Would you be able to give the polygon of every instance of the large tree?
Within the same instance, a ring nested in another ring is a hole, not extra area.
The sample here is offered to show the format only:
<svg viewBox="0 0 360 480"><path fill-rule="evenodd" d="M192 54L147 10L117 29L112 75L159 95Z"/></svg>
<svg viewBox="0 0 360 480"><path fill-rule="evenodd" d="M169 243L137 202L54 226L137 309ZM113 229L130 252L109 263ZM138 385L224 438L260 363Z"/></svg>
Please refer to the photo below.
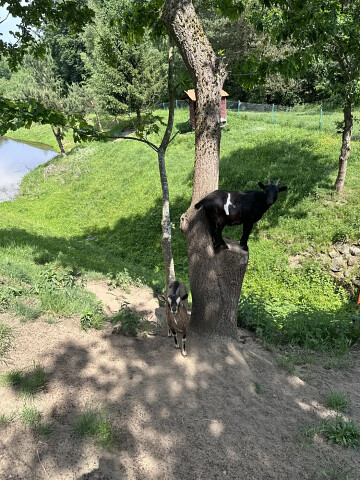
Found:
<svg viewBox="0 0 360 480"><path fill-rule="evenodd" d="M87 50L86 65L90 76L88 83L96 94L104 110L115 116L126 113L136 113L138 120L141 124L141 113L149 109L165 94L166 63L164 54L157 49L146 33L140 41L127 42L122 36L123 26L121 22L121 13L125 7L131 6L130 0L109 0L102 2L93 0L92 5L96 12L95 25L91 25L86 33L87 43ZM118 16L119 22L110 22L116 13Z"/></svg>
<svg viewBox="0 0 360 480"><path fill-rule="evenodd" d="M13 42L4 41L0 33L0 58L6 57L11 68L15 69L19 64L26 53L30 53L38 55L44 54L46 50L46 46L39 32L45 25L52 26L56 25L64 21L67 25L70 32L81 31L84 27L93 18L94 13L88 6L87 0L64 0L60 1L44 0L33 0L30 2L24 2L21 0L0 0L0 6L5 7L10 15L19 19L18 29L12 33L14 38ZM3 23L6 29L6 16L0 19L0 24Z"/></svg>
<svg viewBox="0 0 360 480"><path fill-rule="evenodd" d="M213 248L204 213L195 211L193 205L209 193L218 188L221 131L220 126L220 114L221 92L226 76L226 68L221 56L216 55L205 33L191 0L168 0L162 5L162 17L180 52L194 83L196 99L195 138L195 159L192 202L187 212L182 216L181 227L186 237L188 252L189 272L192 297L192 322L194 327L215 334L236 335L237 309L242 283L245 273L249 254L243 251L237 243L228 241L229 249L215 253ZM213 2L217 8L230 7L230 13L238 13L232 2Z"/></svg>
<svg viewBox="0 0 360 480"><path fill-rule="evenodd" d="M360 0L314 0L305 3L301 0L276 0L272 2L272 8L260 13L262 26L271 33L273 39L277 44L290 42L295 47L294 51L289 50L288 62L282 64L290 75L297 75L305 71L309 65L313 65L319 61L327 65L323 71L323 81L322 85L327 91L330 96L339 98L343 109L342 141L339 159L338 173L334 186L335 190L339 191L343 189L346 176L347 164L350 155L353 124L353 105L358 101L360 92Z"/></svg>

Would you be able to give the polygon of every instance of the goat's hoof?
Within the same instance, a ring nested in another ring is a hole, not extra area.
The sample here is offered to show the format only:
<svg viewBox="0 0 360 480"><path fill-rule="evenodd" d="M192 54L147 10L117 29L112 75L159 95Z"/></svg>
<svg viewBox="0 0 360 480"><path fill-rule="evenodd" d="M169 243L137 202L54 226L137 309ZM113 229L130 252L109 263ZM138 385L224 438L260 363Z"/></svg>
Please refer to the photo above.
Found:
<svg viewBox="0 0 360 480"><path fill-rule="evenodd" d="M175 349L180 349L180 346L179 345L175 345Z"/></svg>
<svg viewBox="0 0 360 480"><path fill-rule="evenodd" d="M240 242L240 248L243 249L243 250L248 252L248 250L249 250L247 245L242 245Z"/></svg>
<svg viewBox="0 0 360 480"><path fill-rule="evenodd" d="M220 251L228 249L229 247L224 243L225 244L221 244L214 246L214 249L216 253L220 252Z"/></svg>
<svg viewBox="0 0 360 480"><path fill-rule="evenodd" d="M182 355L185 359L187 357L187 353L183 352L185 353L182 353Z"/></svg>

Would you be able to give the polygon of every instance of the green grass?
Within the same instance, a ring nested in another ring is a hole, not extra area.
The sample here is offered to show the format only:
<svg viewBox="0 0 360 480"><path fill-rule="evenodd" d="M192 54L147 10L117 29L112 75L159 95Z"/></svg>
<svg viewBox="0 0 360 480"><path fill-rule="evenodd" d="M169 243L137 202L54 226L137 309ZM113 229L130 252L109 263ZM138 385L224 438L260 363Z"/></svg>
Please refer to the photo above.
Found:
<svg viewBox="0 0 360 480"><path fill-rule="evenodd" d="M348 395L346 393L339 391L332 391L326 396L325 401L325 405L329 408L335 410L339 412L345 412L348 410L350 402Z"/></svg>
<svg viewBox="0 0 360 480"><path fill-rule="evenodd" d="M117 314L113 316L112 321L112 326L117 333L121 332L122 333L127 336L136 336L141 333L144 334L153 330L154 326L155 325L144 317L137 315L129 306L129 302L123 301Z"/></svg>
<svg viewBox="0 0 360 480"><path fill-rule="evenodd" d="M24 424L30 428L35 428L38 423L39 423L41 415L39 411L34 407L25 406L22 410L20 416Z"/></svg>
<svg viewBox="0 0 360 480"><path fill-rule="evenodd" d="M20 414L20 417L24 425L29 428L35 433L42 436L48 436L53 430L53 424L42 421L40 411L36 408L32 406L24 406Z"/></svg>
<svg viewBox="0 0 360 480"><path fill-rule="evenodd" d="M353 470L351 467L350 469L341 465L330 465L328 468L320 470L314 473L310 478L310 480L356 480L356 478L353 474Z"/></svg>
<svg viewBox="0 0 360 480"><path fill-rule="evenodd" d="M360 429L353 420L347 420L339 414L334 417L329 417L315 424L308 425L302 429L302 434L305 438L307 442L314 443L316 444L316 436L322 436L331 444L335 444L344 447L350 447L355 448L359 446L360 442Z"/></svg>
<svg viewBox="0 0 360 480"><path fill-rule="evenodd" d="M0 430L1 428L5 428L8 426L14 421L15 415L14 413L10 414L0 414Z"/></svg>
<svg viewBox="0 0 360 480"><path fill-rule="evenodd" d="M336 178L341 138L336 133L335 119L342 114L324 115L324 128L320 131L313 127L317 111L276 113L274 125L261 114L244 114L228 113L228 122L222 136L219 188L234 189L256 189L258 181L281 178L288 189L255 227L249 241L250 259L243 286L239 308L239 324L255 331L267 341L300 346L310 350L330 350L340 353L345 352L360 339L360 322L352 322L354 301L343 287L335 285L318 258L320 252L329 250L335 240L342 239L350 242L357 240L360 212L357 192L360 179L359 143L353 141L344 193L333 192L332 186ZM0 269L9 286L22 289L20 296L29 295L38 298L43 313L60 315L79 314L86 324L89 311L95 314L98 304L85 295L80 284L62 285L60 289L45 288L42 272L54 271L71 272L77 280L99 275L128 286L132 282L145 284L157 289L164 289L164 271L161 247L161 192L156 154L147 146L130 141L92 143L74 148L65 159L58 157L34 170L23 180L20 195L15 201L0 204ZM177 277L188 285L187 257L185 240L179 228L179 219L190 203L194 155L194 132L178 135L168 150L167 161L173 229L173 250ZM295 268L291 266L291 256L307 253L307 260ZM188 112L183 110L176 113L175 126L182 126L188 117ZM241 227L227 228L224 234L237 239L241 237ZM12 304L16 295L9 293L5 303ZM151 140L157 144L161 139L153 134ZM74 288L77 295L68 293ZM78 297L74 306L71 300ZM36 129L30 131L36 137Z"/></svg>
<svg viewBox="0 0 360 480"><path fill-rule="evenodd" d="M43 390L46 384L46 375L44 369L38 365L34 365L31 370L25 371L17 370L13 370L1 375L0 380L0 386L8 386L14 389L20 396L29 397L33 397L41 391Z"/></svg>
<svg viewBox="0 0 360 480"><path fill-rule="evenodd" d="M325 422L323 429L323 434L329 443L340 445L344 447L357 447L360 442L360 429L353 420L346 421L344 418L338 415L334 418L336 419L331 419Z"/></svg>
<svg viewBox="0 0 360 480"><path fill-rule="evenodd" d="M62 267L61 260L51 261L50 257L46 263L43 255L36 255L29 260L26 249L17 246L12 252L9 248L4 249L0 248L0 269L2 273L4 286L0 293L0 311L8 310L20 317L21 321L33 321L45 314L49 320L64 316L78 315L80 319L87 317L92 319L87 326L99 329L104 325L104 315L100 306L94 295L84 289L82 285L84 280L82 271L68 266Z"/></svg>
<svg viewBox="0 0 360 480"><path fill-rule="evenodd" d="M94 408L87 408L78 418L73 425L74 431L79 437L93 437L96 443L102 447L108 449L112 447L115 441L115 433L112 424L112 420L108 411L104 409L99 410Z"/></svg>
<svg viewBox="0 0 360 480"><path fill-rule="evenodd" d="M11 347L13 335L12 331L10 327L2 323L0 323L0 362L4 361Z"/></svg>

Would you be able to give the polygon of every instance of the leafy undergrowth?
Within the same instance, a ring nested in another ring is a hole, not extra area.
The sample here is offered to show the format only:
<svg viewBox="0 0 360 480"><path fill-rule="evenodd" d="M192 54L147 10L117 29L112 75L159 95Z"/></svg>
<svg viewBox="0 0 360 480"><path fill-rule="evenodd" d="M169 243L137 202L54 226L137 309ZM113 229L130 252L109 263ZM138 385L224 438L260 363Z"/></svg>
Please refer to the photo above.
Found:
<svg viewBox="0 0 360 480"><path fill-rule="evenodd" d="M8 255L0 257L0 270L3 275L2 286L0 294L0 312L8 311L19 317L23 322L36 320L40 318L50 323L64 316L76 316L80 318L80 328L102 328L104 324L104 314L101 306L94 295L84 289L82 285L83 279L83 274L68 267L64 267L57 262L51 262L44 265L40 263L38 258L35 262L25 256L19 255L13 257ZM10 340L10 334L4 331L0 343L4 352Z"/></svg>
<svg viewBox="0 0 360 480"><path fill-rule="evenodd" d="M360 178L358 143L353 143L345 189L340 195L331 189L337 173L340 138L330 127L320 132L306 123L315 121L316 111L302 116L300 128L288 112L287 121L271 123L260 116L229 113L227 126L222 133L222 154L220 168L220 188L245 190L256 189L258 181L281 178L281 185L287 185L288 189L255 227L249 241L250 259L244 282L239 309L239 324L252 329L269 341L303 346L312 349L345 351L360 339L359 321L354 322L354 304L347 291L334 284L321 265L315 261L316 253L328 250L334 241L357 241L360 218L357 190ZM80 284L82 280L96 275L112 279L123 278L125 283L142 283L157 289L164 289L164 270L161 249L161 192L156 154L142 143L129 141L92 143L74 148L65 159L58 157L34 170L23 180L20 195L14 202L0 204L2 228L0 232L0 270L6 278L6 293L1 300L2 308L9 308L26 317L36 318L38 314L79 314L86 329L99 312L97 303L85 294ZM186 245L179 227L180 215L188 208L191 198L194 151L194 132L187 132L176 136L167 153L167 165L173 225L173 249L177 277L188 285ZM308 253L307 262L294 268L290 266L290 256ZM188 111L177 111L175 124L180 130L188 118ZM61 288L51 288L53 271L66 277L60 282ZM240 238L241 226L225 230L224 235ZM160 137L152 134L151 141L159 143ZM68 295L69 289L74 289L77 295ZM36 140L36 128L30 131ZM69 278L74 284L65 285ZM15 272L9 272L10 264Z"/></svg>

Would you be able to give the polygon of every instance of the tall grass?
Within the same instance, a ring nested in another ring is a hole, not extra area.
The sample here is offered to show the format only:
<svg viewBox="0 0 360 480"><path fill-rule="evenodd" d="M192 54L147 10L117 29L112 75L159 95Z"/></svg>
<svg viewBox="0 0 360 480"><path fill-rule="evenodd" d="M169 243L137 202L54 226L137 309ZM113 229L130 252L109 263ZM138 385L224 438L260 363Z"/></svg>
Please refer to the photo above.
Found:
<svg viewBox="0 0 360 480"><path fill-rule="evenodd" d="M317 256L322 251L327 251L337 239L357 241L360 212L357 192L360 179L359 144L353 141L345 189L340 195L331 188L336 178L341 139L336 133L336 126L328 131L309 128L315 114L302 113L302 127L295 116L287 113L284 122L277 121L273 124L259 115L229 113L227 125L222 134L220 173L220 189L256 189L258 181L281 178L281 185L287 185L288 189L255 227L249 240L250 260L243 286L239 311L240 322L269 338L310 348L325 348L346 349L360 338L359 327L351 321L352 304L346 291L333 283ZM94 143L76 147L65 159L58 157L32 171L23 181L19 198L0 205L0 269L3 265L8 276L33 284L40 271L56 266L79 273L81 277L98 274L115 278L123 273L152 287L163 288L165 283L161 244L161 191L156 156L152 150L138 142L126 141ZM194 156L194 132L178 134L168 151L167 162L173 229L173 249L178 279L188 283L186 245L179 227L179 217L190 205ZM177 111L175 123L182 131L189 114L186 110ZM294 268L290 265L291 256L306 253L307 261ZM240 239L241 227L227 228L223 234ZM154 135L150 140L159 143L159 137Z"/></svg>

